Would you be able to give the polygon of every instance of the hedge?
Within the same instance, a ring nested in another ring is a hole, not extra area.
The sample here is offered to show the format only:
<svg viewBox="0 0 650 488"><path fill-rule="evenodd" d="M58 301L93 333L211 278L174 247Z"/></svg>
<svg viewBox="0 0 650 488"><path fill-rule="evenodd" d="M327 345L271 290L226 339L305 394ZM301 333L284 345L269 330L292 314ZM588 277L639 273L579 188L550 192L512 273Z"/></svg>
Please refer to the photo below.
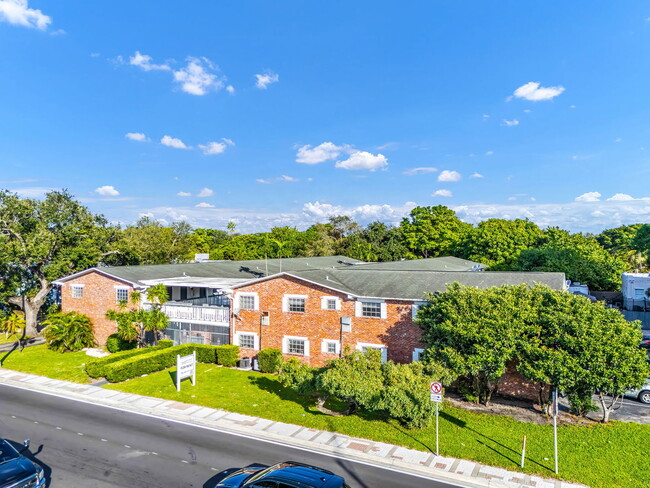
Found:
<svg viewBox="0 0 650 488"><path fill-rule="evenodd" d="M122 351L110 355L87 363L85 369L88 375L93 378L105 377L105 370L106 366L112 363L136 356L149 353L153 351L168 348L173 346L173 341L169 340L160 340L157 346L152 346L145 348Z"/></svg>
<svg viewBox="0 0 650 488"><path fill-rule="evenodd" d="M110 382L114 383L173 367L176 363L176 355L188 355L196 350L197 361L204 363L216 363L226 366L236 364L236 359L232 359L233 355L237 358L239 347L231 345L219 346L214 346L198 344L184 344L169 348L154 350L145 354L125 358L125 359L107 364L104 369L104 377Z"/></svg>
<svg viewBox="0 0 650 488"><path fill-rule="evenodd" d="M111 353L135 349L137 346L137 341L128 341L118 337L120 336L116 333L109 336L106 341L106 349Z"/></svg>
<svg viewBox="0 0 650 488"><path fill-rule="evenodd" d="M266 348L259 351L257 357L260 371L264 373L277 373L282 365L284 359L282 353L279 349L271 348Z"/></svg>

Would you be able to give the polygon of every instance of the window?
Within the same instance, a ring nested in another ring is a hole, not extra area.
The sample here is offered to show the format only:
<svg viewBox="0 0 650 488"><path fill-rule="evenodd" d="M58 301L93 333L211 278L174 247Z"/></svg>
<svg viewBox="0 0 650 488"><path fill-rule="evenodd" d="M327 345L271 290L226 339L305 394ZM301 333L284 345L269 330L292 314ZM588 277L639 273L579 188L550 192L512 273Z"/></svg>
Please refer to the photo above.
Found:
<svg viewBox="0 0 650 488"><path fill-rule="evenodd" d="M82 298L83 296L83 285L72 285L71 288L71 292L72 298Z"/></svg>
<svg viewBox="0 0 650 488"><path fill-rule="evenodd" d="M326 309L331 310L336 310L336 308L337 302L335 298L328 298L326 301Z"/></svg>
<svg viewBox="0 0 650 488"><path fill-rule="evenodd" d="M305 313L305 298L292 297L288 297L288 311L292 312Z"/></svg>
<svg viewBox="0 0 650 488"><path fill-rule="evenodd" d="M305 341L300 339L295 339L289 338L287 341L287 349L288 353L292 354L305 355Z"/></svg>
<svg viewBox="0 0 650 488"><path fill-rule="evenodd" d="M239 334L239 346L242 348L254 349L255 347L255 336L251 334Z"/></svg>
<svg viewBox="0 0 650 488"><path fill-rule="evenodd" d="M413 351L412 356L412 360L413 362L421 360L424 349L419 348L415 348Z"/></svg>
<svg viewBox="0 0 650 488"><path fill-rule="evenodd" d="M340 345L339 341L335 340L323 340L322 342L321 351L322 353L331 354L339 354L340 350Z"/></svg>
<svg viewBox="0 0 650 488"><path fill-rule="evenodd" d="M321 309L326 310L341 310L341 306L340 299L334 296L326 296L321 298Z"/></svg>
<svg viewBox="0 0 650 488"><path fill-rule="evenodd" d="M417 317L417 313L419 309L427 304L427 302L414 302L412 306L412 318L414 321Z"/></svg>
<svg viewBox="0 0 650 488"><path fill-rule="evenodd" d="M254 310L256 309L255 304L255 296L253 295L240 295L239 298L239 307L240 309L249 310Z"/></svg>
<svg viewBox="0 0 650 488"><path fill-rule="evenodd" d="M635 292L635 296L634 298L638 300L646 298L645 297L645 290L636 288L634 291Z"/></svg>
<svg viewBox="0 0 650 488"><path fill-rule="evenodd" d="M375 302L362 302L362 311L361 315L364 317L381 317L381 303Z"/></svg>
<svg viewBox="0 0 650 488"><path fill-rule="evenodd" d="M387 348L385 345L381 344L357 343L356 349L361 352L365 352L370 349L380 350L381 355L381 361L386 363L387 359Z"/></svg>
<svg viewBox="0 0 650 488"><path fill-rule="evenodd" d="M116 298L117 302L119 302L128 301L128 291L130 291L126 288L117 288L116 291Z"/></svg>

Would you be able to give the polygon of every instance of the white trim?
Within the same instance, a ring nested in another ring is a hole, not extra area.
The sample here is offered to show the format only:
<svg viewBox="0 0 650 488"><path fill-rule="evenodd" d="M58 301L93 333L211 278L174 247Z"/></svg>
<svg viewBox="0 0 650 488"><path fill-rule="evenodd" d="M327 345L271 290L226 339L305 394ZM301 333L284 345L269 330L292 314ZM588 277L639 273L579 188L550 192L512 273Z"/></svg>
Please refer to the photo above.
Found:
<svg viewBox="0 0 650 488"><path fill-rule="evenodd" d="M355 348L357 351L361 351L365 348L379 349L381 353L381 357L382 363L387 361L387 346L382 344L362 343L357 343Z"/></svg>
<svg viewBox="0 0 650 488"><path fill-rule="evenodd" d="M333 296L325 296L321 297L321 309L324 310L334 310L338 311L341 310L341 301L339 297ZM335 301L335 307L334 309L328 308L328 303L331 299Z"/></svg>
<svg viewBox="0 0 650 488"><path fill-rule="evenodd" d="M259 296L257 292L239 292L235 294L235 301L234 299L235 307L235 313L237 313L241 310L250 310L252 309L243 309L240 305L240 297L253 297L254 301L253 310L259 310Z"/></svg>
<svg viewBox="0 0 650 488"><path fill-rule="evenodd" d="M128 301L129 297L129 293L130 287L120 286L114 286L115 292L116 301L119 303L121 301L118 296L118 292L123 290L126 291L126 297L127 298L123 299Z"/></svg>
<svg viewBox="0 0 650 488"><path fill-rule="evenodd" d="M95 272L122 282L127 283L135 287L143 288L139 283L130 281L111 274L98 268L93 267L73 274L53 281L52 283L58 285L62 285L68 281L75 278L79 277L94 271Z"/></svg>
<svg viewBox="0 0 650 488"><path fill-rule="evenodd" d="M414 321L417 317L417 312L420 308L428 303L427 301L419 301L421 302L416 302L412 304L412 310L411 317Z"/></svg>
<svg viewBox="0 0 650 488"><path fill-rule="evenodd" d="M286 294L282 296L282 311L289 313L307 313L307 301L308 295ZM300 299L304 299L304 312L289 311L289 298Z"/></svg>
<svg viewBox="0 0 650 488"><path fill-rule="evenodd" d="M299 340L304 342L304 352L303 356L308 358L309 354L309 341L307 337L287 336L283 336L282 341L282 352L286 354L292 354L298 356L300 355L295 353L290 353L288 350L288 340Z"/></svg>
<svg viewBox="0 0 650 488"><path fill-rule="evenodd" d="M330 354L340 354L341 350L340 341L338 340L328 339L324 339L321 343L321 353ZM333 344L331 343L335 344L335 351L334 353L328 352L328 344Z"/></svg>
<svg viewBox="0 0 650 488"><path fill-rule="evenodd" d="M387 317L387 308L385 300L375 299L359 299L355 301L355 316L364 318L377 319L377 318L386 319ZM367 316L363 315L363 303L376 303L380 304L380 317Z"/></svg>
<svg viewBox="0 0 650 488"><path fill-rule="evenodd" d="M414 348L413 352L412 353L412 362L415 362L420 360L420 356L425 350L426 349L418 348Z"/></svg>
<svg viewBox="0 0 650 488"><path fill-rule="evenodd" d="M234 341L235 345L242 347L240 343L240 337L243 335L252 335L254 339L254 345L253 350L259 350L259 337L257 333L245 331L234 332Z"/></svg>

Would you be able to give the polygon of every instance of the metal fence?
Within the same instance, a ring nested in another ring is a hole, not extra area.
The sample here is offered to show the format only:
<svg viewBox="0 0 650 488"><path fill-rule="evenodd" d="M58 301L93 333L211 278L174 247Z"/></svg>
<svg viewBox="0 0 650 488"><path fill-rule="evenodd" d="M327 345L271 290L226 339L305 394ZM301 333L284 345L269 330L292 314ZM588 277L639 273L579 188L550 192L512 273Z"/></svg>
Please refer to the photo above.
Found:
<svg viewBox="0 0 650 488"><path fill-rule="evenodd" d="M214 345L222 345L230 343L229 327L209 324L199 324L188 322L170 322L167 327L163 332L164 338L173 340L175 345L191 343Z"/></svg>

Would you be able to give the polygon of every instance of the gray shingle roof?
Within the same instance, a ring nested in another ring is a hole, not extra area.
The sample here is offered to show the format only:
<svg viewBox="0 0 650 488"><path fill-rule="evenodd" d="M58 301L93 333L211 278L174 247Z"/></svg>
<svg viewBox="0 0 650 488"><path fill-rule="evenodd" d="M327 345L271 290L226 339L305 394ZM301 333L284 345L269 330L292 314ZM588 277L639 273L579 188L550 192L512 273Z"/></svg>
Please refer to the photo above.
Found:
<svg viewBox="0 0 650 488"><path fill-rule="evenodd" d="M440 257L424 259L404 260L389 262L373 263L361 263L354 266L355 269L369 269L417 271L471 271L477 267L486 268L480 263L451 256L445 257Z"/></svg>

